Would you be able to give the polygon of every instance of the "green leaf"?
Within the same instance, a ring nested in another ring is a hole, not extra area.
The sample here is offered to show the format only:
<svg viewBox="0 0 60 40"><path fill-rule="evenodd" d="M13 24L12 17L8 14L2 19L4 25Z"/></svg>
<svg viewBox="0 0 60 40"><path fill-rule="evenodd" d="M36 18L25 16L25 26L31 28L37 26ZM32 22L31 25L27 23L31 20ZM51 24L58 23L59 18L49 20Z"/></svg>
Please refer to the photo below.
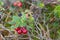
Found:
<svg viewBox="0 0 60 40"><path fill-rule="evenodd" d="M19 24L15 24L15 28L19 27Z"/></svg>
<svg viewBox="0 0 60 40"><path fill-rule="evenodd" d="M40 3L39 6L39 7L43 8L44 7L44 3Z"/></svg>
<svg viewBox="0 0 60 40"><path fill-rule="evenodd" d="M15 26L11 26L10 29L12 32L14 30Z"/></svg>
<svg viewBox="0 0 60 40"><path fill-rule="evenodd" d="M20 19L25 20L26 20L26 16L23 12L22 14L22 18Z"/></svg>
<svg viewBox="0 0 60 40"><path fill-rule="evenodd" d="M54 10L54 14L58 16L60 19L60 5L56 6L56 8Z"/></svg>
<svg viewBox="0 0 60 40"><path fill-rule="evenodd" d="M3 6L5 4L1 1L0 0L0 5Z"/></svg>
<svg viewBox="0 0 60 40"><path fill-rule="evenodd" d="M13 21L15 22L19 22L20 17L16 16L13 16Z"/></svg>
<svg viewBox="0 0 60 40"><path fill-rule="evenodd" d="M21 0L19 1L24 2L26 0Z"/></svg>
<svg viewBox="0 0 60 40"><path fill-rule="evenodd" d="M54 27L58 27L59 23L58 22L54 22L53 25Z"/></svg>

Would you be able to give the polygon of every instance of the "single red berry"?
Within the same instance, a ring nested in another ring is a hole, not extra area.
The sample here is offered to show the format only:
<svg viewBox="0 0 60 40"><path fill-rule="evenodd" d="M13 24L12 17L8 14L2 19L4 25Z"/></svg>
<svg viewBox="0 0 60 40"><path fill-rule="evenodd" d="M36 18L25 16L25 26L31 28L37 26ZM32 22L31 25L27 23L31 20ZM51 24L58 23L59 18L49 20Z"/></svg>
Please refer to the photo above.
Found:
<svg viewBox="0 0 60 40"><path fill-rule="evenodd" d="M16 5L19 7L22 7L22 2L20 2Z"/></svg>
<svg viewBox="0 0 60 40"><path fill-rule="evenodd" d="M25 29L23 30L22 31L23 34L27 34L27 30Z"/></svg>
<svg viewBox="0 0 60 40"><path fill-rule="evenodd" d="M19 33L17 34L22 34L22 31L20 30L16 31Z"/></svg>
<svg viewBox="0 0 60 40"><path fill-rule="evenodd" d="M22 27L21 29L23 34L27 34L27 31L25 27Z"/></svg>
<svg viewBox="0 0 60 40"><path fill-rule="evenodd" d="M20 27L14 29L17 31L20 30Z"/></svg>
<svg viewBox="0 0 60 40"><path fill-rule="evenodd" d="M15 6L17 6L17 3L15 2L12 4Z"/></svg>

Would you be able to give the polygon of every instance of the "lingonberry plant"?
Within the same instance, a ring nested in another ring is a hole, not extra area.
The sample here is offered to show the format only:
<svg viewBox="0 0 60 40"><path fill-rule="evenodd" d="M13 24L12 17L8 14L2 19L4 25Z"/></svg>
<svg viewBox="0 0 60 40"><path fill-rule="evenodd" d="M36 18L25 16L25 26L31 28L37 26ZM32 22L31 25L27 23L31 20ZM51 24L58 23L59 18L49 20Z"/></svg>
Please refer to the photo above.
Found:
<svg viewBox="0 0 60 40"><path fill-rule="evenodd" d="M53 0L0 0L0 35L3 40L10 40L8 39L13 40L15 39L16 40L23 40L21 39L26 40L60 40L60 6L59 1Z"/></svg>

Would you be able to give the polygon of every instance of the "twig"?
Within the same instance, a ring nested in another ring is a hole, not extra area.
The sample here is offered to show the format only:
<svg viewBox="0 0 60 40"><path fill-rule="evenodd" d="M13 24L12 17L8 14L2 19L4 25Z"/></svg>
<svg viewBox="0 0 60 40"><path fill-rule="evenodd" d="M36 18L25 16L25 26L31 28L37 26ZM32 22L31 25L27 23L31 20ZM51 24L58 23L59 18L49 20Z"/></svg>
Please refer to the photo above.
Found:
<svg viewBox="0 0 60 40"><path fill-rule="evenodd" d="M8 18L9 18L10 12L9 12L6 18L5 22L7 22Z"/></svg>

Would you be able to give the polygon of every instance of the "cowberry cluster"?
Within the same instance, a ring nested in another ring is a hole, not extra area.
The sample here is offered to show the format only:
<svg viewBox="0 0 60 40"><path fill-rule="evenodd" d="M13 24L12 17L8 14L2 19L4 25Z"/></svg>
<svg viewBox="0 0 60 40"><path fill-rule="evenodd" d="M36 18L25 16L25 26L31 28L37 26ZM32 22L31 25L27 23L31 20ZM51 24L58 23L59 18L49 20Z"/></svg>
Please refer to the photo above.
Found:
<svg viewBox="0 0 60 40"><path fill-rule="evenodd" d="M27 34L27 29L24 27L19 27L14 29L16 30L18 34Z"/></svg>
<svg viewBox="0 0 60 40"><path fill-rule="evenodd" d="M13 5L14 6L22 7L22 2L18 1L19 2L14 2Z"/></svg>

